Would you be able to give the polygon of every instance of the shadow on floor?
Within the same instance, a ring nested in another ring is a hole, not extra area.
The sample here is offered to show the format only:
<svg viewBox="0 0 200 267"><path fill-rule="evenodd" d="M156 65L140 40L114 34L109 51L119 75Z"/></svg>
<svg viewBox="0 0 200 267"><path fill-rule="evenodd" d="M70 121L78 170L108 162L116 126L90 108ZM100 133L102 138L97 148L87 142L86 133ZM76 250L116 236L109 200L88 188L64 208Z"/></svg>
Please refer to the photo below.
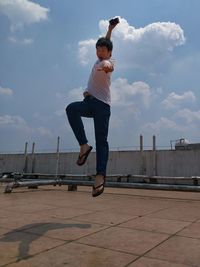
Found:
<svg viewBox="0 0 200 267"><path fill-rule="evenodd" d="M29 250L30 244L34 241L38 239L42 236L48 231L67 228L75 228L86 229L91 227L91 225L89 224L74 224L54 223L36 223L34 224L24 225L24 226L13 230L4 234L2 238L0 238L0 242L20 242L19 247L19 252L17 258L18 261L22 259L24 259L30 256L29 254ZM37 228L37 234L32 234L25 232L29 229L32 229L33 228Z"/></svg>

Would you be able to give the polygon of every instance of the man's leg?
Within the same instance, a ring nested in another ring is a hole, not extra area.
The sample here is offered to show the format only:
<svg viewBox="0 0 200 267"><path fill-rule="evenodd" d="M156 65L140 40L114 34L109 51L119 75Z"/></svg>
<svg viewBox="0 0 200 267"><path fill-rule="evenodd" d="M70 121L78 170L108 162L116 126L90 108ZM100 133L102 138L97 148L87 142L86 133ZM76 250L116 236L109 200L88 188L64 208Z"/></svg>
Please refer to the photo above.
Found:
<svg viewBox="0 0 200 267"><path fill-rule="evenodd" d="M88 141L86 137L86 136L83 123L81 117L87 117L87 116L89 113L89 109L87 103L84 102L84 101L80 101L78 102L74 102L68 105L66 109L66 113L68 118L69 123L71 127L80 146L87 143Z"/></svg>
<svg viewBox="0 0 200 267"><path fill-rule="evenodd" d="M76 102L69 104L66 109L66 113L68 118L69 123L71 127L80 146L80 156L79 154L80 161L79 159L80 163L81 163L82 158L81 158L90 148L91 147L87 144L88 142L85 132L83 123L81 117L91 117L90 111L88 103L84 100L85 101ZM83 164L79 164L78 163L76 164L81 165Z"/></svg>
<svg viewBox="0 0 200 267"><path fill-rule="evenodd" d="M97 173L95 181L95 187L98 186L104 182L104 178L106 175L106 171L109 153L109 147L107 139L108 133L109 124L110 112L110 106L106 104L100 102L99 106L97 105L95 110L94 121L95 130L96 146L96 171ZM101 188L98 189L101 190Z"/></svg>

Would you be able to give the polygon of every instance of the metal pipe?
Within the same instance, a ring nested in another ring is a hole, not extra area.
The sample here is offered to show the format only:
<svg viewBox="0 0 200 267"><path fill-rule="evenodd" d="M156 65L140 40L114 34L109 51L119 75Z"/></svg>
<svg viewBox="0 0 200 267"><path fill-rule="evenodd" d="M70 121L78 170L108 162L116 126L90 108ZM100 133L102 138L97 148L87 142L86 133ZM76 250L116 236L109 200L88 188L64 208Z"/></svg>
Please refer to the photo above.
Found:
<svg viewBox="0 0 200 267"><path fill-rule="evenodd" d="M106 187L123 188L147 189L159 190L163 190L184 191L191 191L200 192L200 186L179 185L159 184L155 184L137 183L133 183L113 182L106 182ZM93 185L93 181L84 181L80 180L76 181L72 180L67 180L57 179L59 180L51 179L53 180L49 180L43 181L45 180L31 181L21 181L15 182L7 186L10 186L10 188L25 187L30 186L34 186L55 185L72 185L89 186Z"/></svg>
<svg viewBox="0 0 200 267"><path fill-rule="evenodd" d="M122 174L109 174L105 177L108 178L126 178L146 179L150 179L173 180L193 180L195 179L200 180L200 176L189 176L181 177L161 176L157 176L151 175L153 176L143 175L142 175ZM3 181L4 178L15 179L32 179L35 177L45 179L53 178L57 177L53 174L37 173L10 173L3 175L0 179L0 181ZM59 177L63 179L67 178L71 178L75 179L76 178L86 178L90 179L95 175L83 174L59 174Z"/></svg>
<svg viewBox="0 0 200 267"><path fill-rule="evenodd" d="M172 177L156 176L121 174L107 175L106 187L126 188L149 189L167 190L188 191L200 192L200 187L198 184L199 179L200 181L200 176L188 177ZM22 187L40 186L51 185L72 185L89 186L93 185L93 175L77 174L66 174L62 176L56 177L55 175L45 174L29 174L9 173L2 176L0 182L8 183L6 188L5 193L10 193L13 188ZM171 184L171 182L176 182L181 180L186 181L192 181L193 183L192 185L184 184ZM135 182L130 180L132 179L138 179L143 181L141 182ZM170 180L170 184L165 183L159 183L162 181L164 182L166 180ZM122 182L123 177L128 180L126 182ZM117 181L113 181L113 179L117 179Z"/></svg>

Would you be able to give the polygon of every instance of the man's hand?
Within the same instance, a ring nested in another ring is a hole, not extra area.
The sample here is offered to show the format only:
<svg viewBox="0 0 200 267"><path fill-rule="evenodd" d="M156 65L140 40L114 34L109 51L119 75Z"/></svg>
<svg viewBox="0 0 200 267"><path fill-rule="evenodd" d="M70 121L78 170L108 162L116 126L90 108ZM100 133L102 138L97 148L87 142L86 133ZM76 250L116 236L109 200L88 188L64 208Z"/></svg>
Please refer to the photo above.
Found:
<svg viewBox="0 0 200 267"><path fill-rule="evenodd" d="M99 71L105 71L106 73L111 72L114 70L114 67L110 65L111 66L107 65L104 65L103 67L96 69Z"/></svg>

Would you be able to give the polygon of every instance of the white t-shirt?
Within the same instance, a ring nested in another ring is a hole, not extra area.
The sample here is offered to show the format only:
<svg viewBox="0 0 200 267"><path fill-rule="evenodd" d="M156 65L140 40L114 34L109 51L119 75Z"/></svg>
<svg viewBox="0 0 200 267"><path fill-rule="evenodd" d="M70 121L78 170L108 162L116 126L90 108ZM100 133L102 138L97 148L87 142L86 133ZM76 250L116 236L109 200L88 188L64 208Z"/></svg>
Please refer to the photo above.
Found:
<svg viewBox="0 0 200 267"><path fill-rule="evenodd" d="M85 91L89 92L90 94L99 100L109 105L111 104L110 86L111 82L111 72L106 73L105 71L99 70L100 69L104 66L110 66L114 67L114 66L113 62L109 59L107 60L101 60L103 61L97 60L92 69L88 82L87 87Z"/></svg>

